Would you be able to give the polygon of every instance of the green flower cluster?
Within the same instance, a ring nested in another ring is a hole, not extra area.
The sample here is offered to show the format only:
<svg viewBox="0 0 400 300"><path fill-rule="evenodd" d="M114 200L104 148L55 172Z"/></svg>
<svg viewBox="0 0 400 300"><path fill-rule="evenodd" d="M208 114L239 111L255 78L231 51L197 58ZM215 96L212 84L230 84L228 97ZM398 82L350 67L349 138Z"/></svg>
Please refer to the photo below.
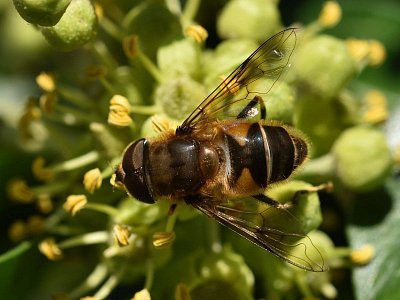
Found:
<svg viewBox="0 0 400 300"><path fill-rule="evenodd" d="M335 297L337 292L331 283L329 273L309 273L284 263L242 238L228 232L187 206L170 207L166 200L152 205L143 204L129 197L115 184L112 167L120 162L124 147L139 137L149 137L176 127L220 82L267 38L284 27L275 1L249 0L233 0L224 5L216 21L218 36L224 39L213 49L206 49L207 31L194 21L200 5L199 0L175 1L103 1L95 6L88 0L13 0L17 11L28 22L36 26L52 46L65 51L85 47L89 60L77 76L66 79L62 70L55 69L39 75L36 80L43 93L29 100L20 121L20 132L25 142L40 144L49 154L50 165L42 157L35 160L32 167L34 176L43 183L31 188L20 178L9 183L9 195L17 201L36 205L41 217L29 222L17 220L10 230L10 238L17 242L27 239L30 246L36 245L32 237L40 237L39 249L44 255L60 264L59 280L71 282L67 263L70 259L79 261L85 274L78 285L64 285L63 295L72 299L92 295L84 299L105 299L126 284L139 291L132 299L252 299L256 296L271 299L297 299L301 297ZM379 126L387 116L384 101L361 101L346 88L349 82L368 65L376 65L384 58L382 46L375 41L344 41L319 32L334 25L340 20L340 8L336 2L328 1L317 21L299 28L294 52L289 70L264 99L269 122L276 120L299 129L307 136L311 151L310 160L295 175L297 179L272 186L265 193L279 202L304 235L299 235L299 244L304 245L312 260L328 266L334 261L348 262L351 252L338 251L325 233L317 230L322 221L318 192L331 190L334 181L336 191L352 193L367 192L380 187L391 172L393 161L386 139ZM265 209L258 214L264 218L273 218L280 231L288 230L287 220ZM298 246L283 255L295 257L303 256ZM269 84L264 78L259 84Z"/></svg>

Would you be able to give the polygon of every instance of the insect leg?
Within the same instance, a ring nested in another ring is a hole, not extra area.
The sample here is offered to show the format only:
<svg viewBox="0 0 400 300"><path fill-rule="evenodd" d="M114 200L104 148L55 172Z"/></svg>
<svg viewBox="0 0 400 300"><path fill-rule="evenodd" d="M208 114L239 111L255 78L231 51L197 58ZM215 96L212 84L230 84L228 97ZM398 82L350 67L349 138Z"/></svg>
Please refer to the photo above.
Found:
<svg viewBox="0 0 400 300"><path fill-rule="evenodd" d="M281 209L283 208L286 209L290 207L292 205L290 204L282 204L275 200L263 194L260 194L258 195L251 196L256 199L273 207Z"/></svg>
<svg viewBox="0 0 400 300"><path fill-rule="evenodd" d="M266 117L266 110L264 102L261 96L255 96L243 109L237 116L236 118L239 119L244 119L250 116L254 115L253 109L258 103L260 106L260 113L261 119L265 119Z"/></svg>
<svg viewBox="0 0 400 300"><path fill-rule="evenodd" d="M171 204L168 211L168 216L170 216L174 213L177 206L177 204L173 203L175 204Z"/></svg>

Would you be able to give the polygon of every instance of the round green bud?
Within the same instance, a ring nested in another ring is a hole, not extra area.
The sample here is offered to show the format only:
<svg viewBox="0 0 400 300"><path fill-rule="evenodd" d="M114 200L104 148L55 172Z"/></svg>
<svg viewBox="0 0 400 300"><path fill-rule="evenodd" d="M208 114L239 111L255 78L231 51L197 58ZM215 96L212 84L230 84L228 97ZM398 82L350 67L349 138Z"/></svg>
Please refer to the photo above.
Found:
<svg viewBox="0 0 400 300"><path fill-rule="evenodd" d="M199 282L191 291L191 295L193 299L206 299L212 296L212 299L251 299L252 291L254 284L254 275L244 261L242 256L235 253L228 247L224 247L222 251L217 253L208 253L199 264L200 268L199 269L200 274Z"/></svg>
<svg viewBox="0 0 400 300"><path fill-rule="evenodd" d="M367 192L380 187L391 172L393 165L393 159L384 133L376 128L364 126L357 126L345 130L337 140L333 147L333 154L335 158L335 162L336 172L338 177L344 185L352 190L359 192Z"/></svg>
<svg viewBox="0 0 400 300"><path fill-rule="evenodd" d="M13 0L16 9L23 19L28 22L36 25L45 26L52 26L58 23L71 1L72 0Z"/></svg>
<svg viewBox="0 0 400 300"><path fill-rule="evenodd" d="M311 157L318 157L329 152L334 142L341 132L348 124L348 113L346 108L338 101L322 101L320 97L310 93L304 94L299 93L294 105L293 122L295 126L307 135L311 142L310 153Z"/></svg>
<svg viewBox="0 0 400 300"><path fill-rule="evenodd" d="M96 32L97 19L94 8L89 0L72 0L60 21L54 27L40 27L42 33L51 45L61 50L68 51L81 47L88 42L95 36Z"/></svg>
<svg viewBox="0 0 400 300"><path fill-rule="evenodd" d="M217 21L217 30L219 35L224 38L251 38L261 42L276 32L281 27L280 14L277 5L274 1L256 0L234 0L227 3L224 7Z"/></svg>
<svg viewBox="0 0 400 300"><path fill-rule="evenodd" d="M345 86L357 73L357 68L352 57L349 52L344 42L336 38L326 35L320 35L306 42L300 46L297 52L294 67L297 77L297 85L303 89L309 89L311 93L321 96L323 100L328 100L338 95Z"/></svg>
<svg viewBox="0 0 400 300"><path fill-rule="evenodd" d="M314 230L310 232L309 231L308 236L298 242L305 245L309 259L313 261L326 268L328 268L328 262L333 256L335 251L335 247L333 242L328 235L321 231L317 230ZM300 256L304 255L304 247L295 247L291 253L294 256ZM291 265L290 265L295 271L307 275L303 270Z"/></svg>
<svg viewBox="0 0 400 300"><path fill-rule="evenodd" d="M188 116L206 96L206 94L204 86L188 76L180 76L167 81L158 86L155 93L155 103L160 106L163 112L169 117L177 120L181 120Z"/></svg>
<svg viewBox="0 0 400 300"><path fill-rule="evenodd" d="M157 63L159 68L165 77L170 78L177 76L186 75L196 77L199 70L199 66L198 55L195 44L192 40L188 39L184 39L182 40L176 41L166 46L160 47L157 53Z"/></svg>
<svg viewBox="0 0 400 300"><path fill-rule="evenodd" d="M312 185L306 182L297 180L292 180L288 182L274 186L267 192L268 197L277 201L282 204L287 204L291 206L288 209L290 213L282 215L279 211L275 210L271 211L270 215L266 214L265 218L276 218L276 227L283 231L292 231L292 229L297 230L306 234L311 231L319 227L322 221L322 218L318 193L312 190ZM286 218L287 216L290 220Z"/></svg>

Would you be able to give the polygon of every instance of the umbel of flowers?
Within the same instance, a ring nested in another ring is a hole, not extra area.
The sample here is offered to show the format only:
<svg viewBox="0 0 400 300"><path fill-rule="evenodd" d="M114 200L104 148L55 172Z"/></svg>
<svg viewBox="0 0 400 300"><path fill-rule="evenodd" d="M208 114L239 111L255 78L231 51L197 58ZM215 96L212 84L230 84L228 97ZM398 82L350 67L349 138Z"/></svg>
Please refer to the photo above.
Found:
<svg viewBox="0 0 400 300"><path fill-rule="evenodd" d="M15 8L27 22L34 24L52 46L64 51L82 48L90 58L73 78L64 78L62 69L45 70L35 78L42 93L28 100L19 124L20 138L26 144L39 144L43 153L32 162L32 172L39 183L31 187L23 178L14 178L9 183L9 195L18 205L35 205L37 213L28 220L17 220L9 227L9 237L13 242L35 247L56 265L74 259L85 265L84 272L72 275L81 283L52 293L68 299L105 299L121 286L130 286L133 299L205 299L253 299L255 282L259 281L258 297L279 299L322 296L335 299L337 291L330 281L330 273L308 273L283 263L240 237L232 237L216 224L183 204L171 212L168 203L160 201L152 205L143 204L130 197L114 181L114 168L120 161L123 150L131 141L144 136L149 137L177 126L220 81L267 38L284 27L275 1L247 0L230 0L222 9L216 22L218 35L223 40L213 49L206 48L207 30L194 21L201 2L197 0L160 2L148 1L92 3L88 0L64 0L56 1L14 0ZM273 187L266 192L283 203L290 200L301 190L303 204L297 217L308 227L304 230L321 252L326 264L333 268L367 263L374 255L374 249L367 245L361 249L337 248L326 234L317 230L322 218L317 191L331 191L334 183L334 195L339 197L343 191L366 192L380 187L391 172L393 161L385 137L378 126L388 118L384 95L375 89L360 100L345 87L367 66L378 66L385 58L385 49L379 42L353 39L342 40L320 32L340 22L341 10L335 1L327 1L316 21L306 25L296 24L298 37L291 68L284 78L270 93L266 105L269 119L282 121L300 129L309 137L312 147L310 161L294 180ZM60 278L68 277L67 271L60 271Z"/></svg>

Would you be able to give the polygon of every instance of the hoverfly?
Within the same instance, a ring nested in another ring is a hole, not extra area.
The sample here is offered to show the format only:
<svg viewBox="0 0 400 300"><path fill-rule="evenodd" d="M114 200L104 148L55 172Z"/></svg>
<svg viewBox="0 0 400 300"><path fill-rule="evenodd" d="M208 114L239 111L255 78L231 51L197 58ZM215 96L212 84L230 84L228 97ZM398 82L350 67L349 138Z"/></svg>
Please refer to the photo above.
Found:
<svg viewBox="0 0 400 300"><path fill-rule="evenodd" d="M324 271L322 256L322 264L311 259L306 246L300 239L309 237L303 234L295 217L277 202L263 194L270 184L284 180L307 158L307 144L300 133L290 127L274 122L265 121L265 108L262 97L266 96L288 66L296 41L296 28L289 28L278 33L266 41L256 50L237 68L197 107L175 131L169 131L154 139L140 139L130 144L126 149L121 163L116 171L116 182L124 185L127 192L140 201L147 203L152 203L161 198L168 198L172 203L185 202L244 237L287 262L304 269L314 271ZM277 219L284 217L285 230L279 228ZM257 122L248 120L257 114L261 114L261 120ZM232 117L233 107L240 107L239 113ZM311 243L311 250L319 252Z"/></svg>

